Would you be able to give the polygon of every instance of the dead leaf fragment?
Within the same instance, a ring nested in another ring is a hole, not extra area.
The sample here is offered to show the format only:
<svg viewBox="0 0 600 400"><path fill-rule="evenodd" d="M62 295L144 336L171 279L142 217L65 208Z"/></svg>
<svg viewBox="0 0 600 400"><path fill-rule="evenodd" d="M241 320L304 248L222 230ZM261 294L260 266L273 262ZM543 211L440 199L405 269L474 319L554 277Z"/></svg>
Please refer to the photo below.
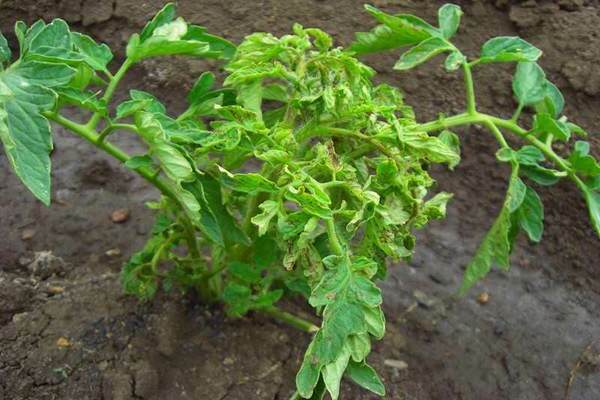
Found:
<svg viewBox="0 0 600 400"><path fill-rule="evenodd" d="M111 219L113 223L123 223L127 221L129 217L129 210L122 208L123 209L118 209L113 211L111 214Z"/></svg>

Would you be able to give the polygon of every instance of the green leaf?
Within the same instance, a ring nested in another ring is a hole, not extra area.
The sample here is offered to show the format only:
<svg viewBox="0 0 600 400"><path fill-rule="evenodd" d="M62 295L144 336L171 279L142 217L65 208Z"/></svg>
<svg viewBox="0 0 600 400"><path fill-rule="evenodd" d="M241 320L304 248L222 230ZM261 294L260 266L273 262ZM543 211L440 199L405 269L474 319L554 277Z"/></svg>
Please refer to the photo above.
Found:
<svg viewBox="0 0 600 400"><path fill-rule="evenodd" d="M139 111L147 110L152 103L152 101L148 99L143 100L128 100L119 104L117 107L115 119L120 119L128 117L133 115Z"/></svg>
<svg viewBox="0 0 600 400"><path fill-rule="evenodd" d="M460 162L461 149L460 144L460 138L456 134L451 131L447 130L443 130L438 136L439 139L458 156L458 162L449 164L449 168L452 169Z"/></svg>
<svg viewBox="0 0 600 400"><path fill-rule="evenodd" d="M444 67L445 65L446 70L450 71L454 71L460 68L467 60L465 56L460 52L458 51L452 51L448 56L445 61Z"/></svg>
<svg viewBox="0 0 600 400"><path fill-rule="evenodd" d="M76 54L72 50L72 40L68 25L64 20L56 19L50 23L42 27L37 34L33 35L28 32L28 37L31 37L28 47L29 52L36 55L67 60L71 59ZM30 29L34 27L33 25Z"/></svg>
<svg viewBox="0 0 600 400"><path fill-rule="evenodd" d="M310 343L310 344L306 352L300 369L296 376L296 386L299 393L305 399L313 397L313 392L319 381L320 373L322 366L314 360L314 341Z"/></svg>
<svg viewBox="0 0 600 400"><path fill-rule="evenodd" d="M258 227L258 232L259 236L263 236L268 230L271 219L276 216L279 209L279 204L272 200L267 200L262 203L258 207L263 211L256 215L251 218L251 222Z"/></svg>
<svg viewBox="0 0 600 400"><path fill-rule="evenodd" d="M74 105L91 111L100 113L102 115L106 115L107 111L106 104L103 100L99 100L96 96L96 94L86 91L82 91L66 87L68 88L53 89L59 96L60 101L63 103Z"/></svg>
<svg viewBox="0 0 600 400"><path fill-rule="evenodd" d="M513 91L520 104L525 106L537 103L544 99L546 92L546 80L544 72L536 62L520 62L517 66L517 70L513 82Z"/></svg>
<svg viewBox="0 0 600 400"><path fill-rule="evenodd" d="M356 384L380 396L385 396L385 388L381 380L374 369L364 362L356 362L351 360L348 365L346 372L349 378L353 380Z"/></svg>
<svg viewBox="0 0 600 400"><path fill-rule="evenodd" d="M50 186L50 175L51 163L49 155L53 147L49 122L40 114L44 111L49 111L54 105L57 96L47 87L54 87L66 84L71 78L74 71L66 65L55 65L49 66L44 63L29 61L14 66L0 73L0 138L9 161L16 174L30 191L47 206L50 202L51 193Z"/></svg>
<svg viewBox="0 0 600 400"><path fill-rule="evenodd" d="M195 178L195 172L187 158L177 149L167 143L158 142L150 146L152 155L156 157L162 169L169 178L176 182L188 181L193 181Z"/></svg>
<svg viewBox="0 0 600 400"><path fill-rule="evenodd" d="M155 15L151 21L147 23L140 35L140 39L142 42L146 40L151 37L156 29L164 25L173 21L176 15L176 9L174 3L168 3Z"/></svg>
<svg viewBox="0 0 600 400"><path fill-rule="evenodd" d="M444 4L438 11L438 19L441 32L444 38L449 39L455 34L458 29L463 12L459 6L452 4Z"/></svg>
<svg viewBox="0 0 600 400"><path fill-rule="evenodd" d="M587 176L592 177L600 175L600 165L593 156L589 155L589 143L584 141L577 141L574 146L574 149L568 159L572 166L579 174Z"/></svg>
<svg viewBox="0 0 600 400"><path fill-rule="evenodd" d="M443 52L453 50L452 46L442 38L436 37L432 37L423 41L402 55L398 61L394 66L394 70L407 70L412 68Z"/></svg>
<svg viewBox="0 0 600 400"><path fill-rule="evenodd" d="M211 72L203 72L200 76L196 81L194 85L190 91L187 96L187 101L191 104L195 104L200 103L213 87L215 82L215 75Z"/></svg>
<svg viewBox="0 0 600 400"><path fill-rule="evenodd" d="M72 32L71 36L73 43L78 51L83 57L83 61L88 65L95 70L104 71L106 72L108 63L112 60L113 55L109 47L105 44L98 44L89 36L74 32Z"/></svg>
<svg viewBox="0 0 600 400"><path fill-rule="evenodd" d="M563 96L559 89L552 83L546 79L545 86L545 93L544 98L542 101L535 105L536 111L538 113L546 113L550 114L553 118L558 118L562 112L564 108L565 101Z"/></svg>
<svg viewBox="0 0 600 400"><path fill-rule="evenodd" d="M519 169L517 164L513 164L513 169L506 197L502 208L499 215L490 229L482 241L475 255L467 267L460 291L463 294L478 281L485 277L491 269L493 262L505 269L509 268L510 264L509 258L512 245L509 235L512 226L511 219L511 213L518 209L523 202L525 197L527 188L518 176Z"/></svg>
<svg viewBox="0 0 600 400"><path fill-rule="evenodd" d="M527 187L525 196L523 201L519 208L516 210L516 214L519 225L527 234L532 241L536 242L540 242L543 232L543 226L544 212L543 205L537 193L529 187Z"/></svg>
<svg viewBox="0 0 600 400"><path fill-rule="evenodd" d="M0 31L0 64L4 63L11 60L11 53L12 55L10 48L6 39L2 34Z"/></svg>
<svg viewBox="0 0 600 400"><path fill-rule="evenodd" d="M428 160L435 163L447 163L451 167L455 167L460 161L460 153L457 153L453 144L452 146L447 144L438 137L430 136L426 132L404 131L398 131L398 140L403 144L419 152Z"/></svg>
<svg viewBox="0 0 600 400"><path fill-rule="evenodd" d="M336 400L339 398L340 384L350 358L350 352L347 347L344 347L341 353L333 363L326 364L322 372L323 380L332 400Z"/></svg>
<svg viewBox="0 0 600 400"><path fill-rule="evenodd" d="M223 290L222 298L228 307L227 311L230 316L237 317L243 316L245 314L251 309L251 289L246 286L231 282Z"/></svg>
<svg viewBox="0 0 600 400"><path fill-rule="evenodd" d="M480 63L503 62L522 62L526 61L535 62L542 54L541 50L540 50L524 40L518 37L496 37L487 41L482 47L481 54Z"/></svg>
<svg viewBox="0 0 600 400"><path fill-rule="evenodd" d="M166 36L154 36L141 43L138 36L134 34L131 38L127 46L127 56L133 62L137 62L147 58L163 56L181 55L185 55L197 57L208 57L210 54L210 48L208 43L191 40L173 40Z"/></svg>
<svg viewBox="0 0 600 400"><path fill-rule="evenodd" d="M185 40L192 40L207 43L209 47L209 51L207 57L227 60L232 59L236 51L236 46L229 41L223 38L206 33L205 29L201 27L189 24L187 34L182 38Z"/></svg>
<svg viewBox="0 0 600 400"><path fill-rule="evenodd" d="M333 216L329 204L323 202L318 199L312 194L293 191L292 192L290 188L285 194L286 198L297 203L307 213L323 219L332 219Z"/></svg>
<svg viewBox="0 0 600 400"><path fill-rule="evenodd" d="M154 168L154 162L152 158L148 155L143 155L141 156L134 156L130 158L130 159L126 161L125 166L130 169L135 170L142 168Z"/></svg>
<svg viewBox="0 0 600 400"><path fill-rule="evenodd" d="M233 174L218 165L218 168L221 173L221 180L224 185L234 191L251 194L255 194L263 192L270 193L275 193L278 189L277 185L261 175L256 173L250 173L242 174L244 173Z"/></svg>
<svg viewBox="0 0 600 400"><path fill-rule="evenodd" d="M569 128L565 122L558 120L554 119L550 114L546 113L537 113L534 118L534 123L533 123L535 132L551 134L557 139L563 141L569 141L571 134Z"/></svg>
<svg viewBox="0 0 600 400"><path fill-rule="evenodd" d="M600 194L584 184L579 186L583 193L587 204L590 218L592 225L596 232L600 238Z"/></svg>
<svg viewBox="0 0 600 400"><path fill-rule="evenodd" d="M567 176L567 173L564 171L558 171L553 169L549 169L539 165L526 165L522 167L522 171L528 178L541 185L545 186L549 186L553 185L559 181L563 177Z"/></svg>
<svg viewBox="0 0 600 400"><path fill-rule="evenodd" d="M416 44L434 35L440 35L439 31L424 21L414 16L408 15L400 15L394 16L387 14L376 8L365 4L365 9L382 24L377 26L370 32L357 33L355 42L350 46L350 50L358 54L364 54L382 51Z"/></svg>
<svg viewBox="0 0 600 400"><path fill-rule="evenodd" d="M230 246L234 244L240 244L246 246L250 245L250 238L244 233L235 219L227 209L224 203L221 191L221 187L217 179L207 174L197 176L197 180L201 183L203 190L205 202L202 206L210 211L216 220L223 237L226 245Z"/></svg>

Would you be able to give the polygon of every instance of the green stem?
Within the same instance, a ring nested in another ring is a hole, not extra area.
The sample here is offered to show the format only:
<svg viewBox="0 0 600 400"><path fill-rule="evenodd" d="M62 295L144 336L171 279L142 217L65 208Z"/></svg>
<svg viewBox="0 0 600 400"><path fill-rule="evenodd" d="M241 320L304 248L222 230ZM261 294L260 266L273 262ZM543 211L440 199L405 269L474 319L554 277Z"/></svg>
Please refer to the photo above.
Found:
<svg viewBox="0 0 600 400"><path fill-rule="evenodd" d="M100 132L98 139L101 142L105 140L105 138L117 130L128 130L135 133L139 133L135 125L127 124L111 124L108 126Z"/></svg>
<svg viewBox="0 0 600 400"><path fill-rule="evenodd" d="M300 400L301 398L300 393L299 395L298 391L295 391L289 399L290 400Z"/></svg>
<svg viewBox="0 0 600 400"><path fill-rule="evenodd" d="M335 254L342 257L345 253L338 236L336 231L335 222L333 218L326 220L327 233L329 242L331 249Z"/></svg>
<svg viewBox="0 0 600 400"><path fill-rule="evenodd" d="M110 81L102 98L103 101L108 105L118 85L128 70L133 64L133 63L130 59L126 59L119 69L115 74ZM88 128L95 129L99 122L102 117L102 114L98 112L95 112L90 119L86 125Z"/></svg>
<svg viewBox="0 0 600 400"><path fill-rule="evenodd" d="M464 78L466 90L467 110L467 114L473 115L477 112L476 107L475 94L472 73L470 65L467 63L463 63Z"/></svg>
<svg viewBox="0 0 600 400"><path fill-rule="evenodd" d="M118 160L122 163L126 163L131 157L125 152L111 143L99 140L100 136L95 129L91 128L87 125L80 124L70 120L57 113L45 112L44 116L68 129ZM139 175L154 186L164 195L176 201L178 201L175 193L167 182L160 178L152 169L141 167L135 170ZM186 234L186 238L191 256L195 258L199 258L200 254L196 240L194 227L188 217L184 215L183 223Z"/></svg>
<svg viewBox="0 0 600 400"><path fill-rule="evenodd" d="M506 148L510 148L504 137L501 132L498 128L493 122L488 120L489 121L484 121L484 125L486 125L488 129L492 132L501 146L501 147Z"/></svg>
<svg viewBox="0 0 600 400"><path fill-rule="evenodd" d="M526 140L536 147L549 159L555 163L564 170L570 173L572 170L568 162L556 154L552 148L532 135L526 130L520 127L516 122L477 112L474 114L465 113L442 119L420 124L415 129L428 132L444 129L451 127L476 124L480 123L489 126L488 124L491 123L497 127L508 130L525 140Z"/></svg>
<svg viewBox="0 0 600 400"><path fill-rule="evenodd" d="M274 306L262 308L258 311L260 311L286 323L296 328L304 331L310 333L314 333L318 331L319 327L310 322L292 314L282 310Z"/></svg>

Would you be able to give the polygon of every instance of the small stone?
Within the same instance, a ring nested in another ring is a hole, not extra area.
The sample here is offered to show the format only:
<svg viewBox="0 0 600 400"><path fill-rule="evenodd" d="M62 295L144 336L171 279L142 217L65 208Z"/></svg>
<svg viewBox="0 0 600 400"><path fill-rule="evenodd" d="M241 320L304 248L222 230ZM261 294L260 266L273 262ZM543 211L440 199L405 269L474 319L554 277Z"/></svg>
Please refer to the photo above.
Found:
<svg viewBox="0 0 600 400"><path fill-rule="evenodd" d="M115 257L121 255L121 250L118 248L114 248L106 251L105 254L110 257Z"/></svg>
<svg viewBox="0 0 600 400"><path fill-rule="evenodd" d="M230 357L226 357L223 361L223 364L227 366L230 366L234 364L234 360Z"/></svg>
<svg viewBox="0 0 600 400"><path fill-rule="evenodd" d="M488 303L489 301L489 295L487 292L483 292L478 295L477 300L478 303L483 305Z"/></svg>
<svg viewBox="0 0 600 400"><path fill-rule="evenodd" d="M67 348L72 346L72 344L68 339L64 337L60 337L57 341L56 343L57 347L62 348Z"/></svg>
<svg viewBox="0 0 600 400"><path fill-rule="evenodd" d="M35 236L36 232L36 230L31 228L27 228L22 231L21 238L23 240L30 240Z"/></svg>
<svg viewBox="0 0 600 400"><path fill-rule="evenodd" d="M129 214L129 210L122 208L123 209L118 209L112 212L111 215L111 219L113 223L122 223L126 222L129 218L130 212Z"/></svg>
<svg viewBox="0 0 600 400"><path fill-rule="evenodd" d="M394 369L400 370L404 370L408 368L408 364L405 361L392 359L385 359L383 364Z"/></svg>

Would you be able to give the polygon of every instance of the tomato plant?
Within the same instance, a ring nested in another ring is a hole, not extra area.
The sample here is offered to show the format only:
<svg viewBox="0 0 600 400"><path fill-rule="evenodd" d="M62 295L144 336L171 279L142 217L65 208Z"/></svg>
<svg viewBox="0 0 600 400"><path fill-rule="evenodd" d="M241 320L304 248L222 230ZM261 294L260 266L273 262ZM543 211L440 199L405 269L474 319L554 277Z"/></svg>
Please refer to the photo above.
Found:
<svg viewBox="0 0 600 400"><path fill-rule="evenodd" d="M175 6L168 4L128 43L125 58L113 75L107 67L114 57L108 47L71 30L63 20L15 26L20 55L13 63L6 39L0 35L0 138L14 172L38 199L50 204L51 120L107 153L160 190L160 198L147 205L156 211L156 220L147 244L124 265L121 280L126 291L147 301L159 290L195 290L206 302L222 301L232 317L253 311L266 313L313 335L296 380L295 398L338 398L342 376L379 395L385 394L383 383L366 361L373 340L381 339L385 331L382 295L375 282L386 277L388 261L411 259L415 245L414 231L445 215L451 193L429 193L436 183L428 173L430 164L444 164L453 169L460 161L460 140L450 128L477 123L487 128L500 147L495 158L512 166L507 195L500 212L466 271L462 292L484 277L494 264L506 269L515 238L521 230L533 241L540 241L543 229L543 205L532 184L551 185L562 179L571 179L584 194L594 228L600 235L600 165L589 153L589 142L578 140L567 155L558 154L552 145L587 133L562 115L564 100L558 88L549 81L537 63L542 51L518 37L495 37L486 42L476 58L469 58L450 42L459 27L462 11L457 5L444 5L439 11L438 28L413 15L390 15L367 5L378 24L371 32L357 33L355 42L346 49L334 46L328 33L295 25L291 34L280 37L255 32L237 46L175 16ZM447 71L462 70L466 91L466 112L419 124L398 88L373 82L375 71L357 58L362 54L405 48L394 68L404 72L444 52ZM175 55L222 60L227 75L221 87L211 72L202 73L187 95L188 109L175 116L152 94L132 89L126 101L113 105L113 94L126 73L140 61L152 57ZM478 111L472 69L495 63L516 63L513 90L518 105L513 117L506 119ZM305 298L321 320L318 325L282 310L276 303L286 294ZM109 141L111 133L121 130L137 135L147 147L145 154L129 155ZM88 113L83 123L65 116L64 106L75 106ZM507 132L525 144L514 148L504 137ZM523 111L532 111L533 119L525 125L520 122Z"/></svg>

